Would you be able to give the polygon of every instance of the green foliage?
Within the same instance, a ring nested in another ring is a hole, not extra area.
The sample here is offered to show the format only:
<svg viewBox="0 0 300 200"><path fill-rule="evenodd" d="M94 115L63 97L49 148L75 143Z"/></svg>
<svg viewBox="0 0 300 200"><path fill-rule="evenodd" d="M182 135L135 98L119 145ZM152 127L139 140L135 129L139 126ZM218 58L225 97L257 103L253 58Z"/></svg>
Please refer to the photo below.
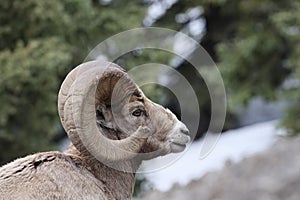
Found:
<svg viewBox="0 0 300 200"><path fill-rule="evenodd" d="M75 31L79 32L86 28L89 23L87 23L93 16L87 7L88 3L81 3L84 1L66 1L68 0L61 1L57 0L49 1L30 0L25 2L19 1L10 1L2 1L0 6L1 16L0 14L1 28L0 34L1 42L0 49L7 48L14 49L18 41L22 40L25 45L32 39L36 38L58 36L69 42L73 42L80 41L80 37L74 35ZM81 10L84 12L79 12Z"/></svg>
<svg viewBox="0 0 300 200"><path fill-rule="evenodd" d="M296 103L288 108L285 119L282 121L282 125L286 127L287 127L288 133L288 134L292 136L297 135L300 133L300 124L298 123L300 118L300 106L299 102L296 102ZM298 89L298 95L300 91Z"/></svg>
<svg viewBox="0 0 300 200"><path fill-rule="evenodd" d="M299 85L297 87L291 86L285 87L286 82L290 81L296 82L300 81L298 74L300 69L299 54L300 53L298 45L300 38L299 34L300 14L299 16L300 6L299 2L291 1L274 1L266 0L264 1L238 1L237 6L235 24L234 34L227 37L217 45L217 49L223 74L231 95L231 103L230 108L234 108L240 102L245 103L255 96L261 96L268 100L275 100L279 97L295 103L287 110L286 118L283 121L283 125L293 134L300 133L300 129L297 121L300 119L298 106L300 106Z"/></svg>
<svg viewBox="0 0 300 200"><path fill-rule="evenodd" d="M136 177L135 188L134 186L133 196L138 197L140 197L145 192L144 189L145 191L145 186L148 182L146 178L140 174L137 174Z"/></svg>
<svg viewBox="0 0 300 200"><path fill-rule="evenodd" d="M57 98L56 94L58 90L60 82L59 77L70 61L71 57L69 53L70 49L68 46L56 38L49 38L42 40L30 40L26 46L20 40L16 45L14 51L6 50L0 52L0 97L1 110L0 115L0 152L0 161L3 162L22 155L34 152L38 150L48 150L51 146L50 140L55 132L55 125L57 122L57 109L56 104Z"/></svg>
<svg viewBox="0 0 300 200"><path fill-rule="evenodd" d="M250 1L234 0L229 1L223 0L196 0L192 1L180 1L167 10L166 15L157 20L156 25L169 24L168 27L174 27L178 30L186 30L190 22L196 19L188 18L183 22L179 23L174 21L179 14L186 14L191 8L202 7L202 14L197 18L203 18L206 22L206 34L198 40L217 63L222 73L226 86L229 105L228 113L234 112L235 108L240 104L246 104L252 98L256 96L260 96L270 101L278 99L285 99L291 102L291 108L288 109L283 123L292 134L300 133L298 124L299 116L300 98L299 94L300 48L299 44L300 40L300 2L291 0L254 0ZM184 64L178 68L183 71L189 71ZM297 83L290 86L286 87L286 82ZM203 88L198 86L197 93L200 93ZM208 102L202 97L200 101ZM194 36L196 40L198 36Z"/></svg>
<svg viewBox="0 0 300 200"><path fill-rule="evenodd" d="M48 1L30 0L25 2L19 1L10 1L6 0L1 2L0 7L0 20L1 24L0 31L0 62L1 66L0 71L0 100L1 104L0 121L0 152L0 165L14 158L30 153L51 149L55 145L50 141L56 131L56 127L59 123L56 104L57 98L57 94L62 78L72 68L72 64L78 62L84 51L80 49L81 40L87 40L85 36L89 30L85 30L88 21L92 19L91 5L87 2L79 1L58 0ZM75 25L74 20L82 21L83 24ZM79 11L85 11L81 14Z"/></svg>
<svg viewBox="0 0 300 200"><path fill-rule="evenodd" d="M49 1L31 0L26 1L8 0L2 0L0 6L0 100L0 165L6 163L14 158L38 151L53 149L55 145L51 140L58 130L59 122L57 111L57 94L61 83L66 74L74 67L83 61L91 48L107 37L129 28L138 27L141 23L141 16L145 14L145 9L137 0L129 3L116 0L108 5L100 5L99 1L65 0L53 0ZM130 9L123 9L125 5Z"/></svg>
<svg viewBox="0 0 300 200"><path fill-rule="evenodd" d="M289 44L287 40L280 32L272 22L271 17L275 10L279 9L280 5L270 4L266 1L260 1L253 5L252 4L245 6L242 1L238 5L239 10L236 12L238 17L239 13L245 13L244 18L236 20L236 24L235 35L229 36L226 42L221 42L218 46L218 54L221 60L220 64L227 84L235 94L239 102L244 102L255 96L259 95L271 100L275 99L276 95L274 90L279 88L284 80L290 73L290 69L283 60L288 58ZM258 9L250 9L254 6Z"/></svg>

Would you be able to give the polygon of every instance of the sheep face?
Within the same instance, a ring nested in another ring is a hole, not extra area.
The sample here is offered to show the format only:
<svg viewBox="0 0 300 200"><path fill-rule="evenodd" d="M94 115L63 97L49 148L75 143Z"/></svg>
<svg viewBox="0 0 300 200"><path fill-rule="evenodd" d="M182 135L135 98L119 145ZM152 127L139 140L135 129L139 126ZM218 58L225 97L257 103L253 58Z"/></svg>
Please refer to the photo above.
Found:
<svg viewBox="0 0 300 200"><path fill-rule="evenodd" d="M175 153L182 152L185 148L190 139L187 127L181 122L180 122L172 112L153 102L147 98L141 90L137 89L128 97L128 99L121 102L115 107L109 106L103 106L106 108L104 109L97 108L97 122L100 126L104 126L108 129L113 129L118 132L118 138L125 138L136 132L139 127L148 127L152 133L147 139L141 150L142 153L158 152L162 155L169 153ZM108 137L112 137L106 134Z"/></svg>
<svg viewBox="0 0 300 200"><path fill-rule="evenodd" d="M178 120L173 113L159 105L149 100L127 74L118 66L114 64L97 61L82 64L69 73L62 85L58 98L59 112L63 126L68 134L71 141L80 152L89 152L99 160L106 162L112 162L130 159L136 157L143 159L148 159L169 153L175 153L183 151L189 140L188 130L184 124ZM141 154L146 156L140 158Z"/></svg>
<svg viewBox="0 0 300 200"><path fill-rule="evenodd" d="M149 104L149 115L151 123L149 126L155 128L156 128L156 132L151 136L148 139L145 145L142 150L147 153L150 152L161 151L163 155L169 153L176 153L181 152L185 149L186 145L190 140L189 132L186 126L181 122L177 118L170 110L166 109L161 106L157 104L152 102L146 98L146 105Z"/></svg>

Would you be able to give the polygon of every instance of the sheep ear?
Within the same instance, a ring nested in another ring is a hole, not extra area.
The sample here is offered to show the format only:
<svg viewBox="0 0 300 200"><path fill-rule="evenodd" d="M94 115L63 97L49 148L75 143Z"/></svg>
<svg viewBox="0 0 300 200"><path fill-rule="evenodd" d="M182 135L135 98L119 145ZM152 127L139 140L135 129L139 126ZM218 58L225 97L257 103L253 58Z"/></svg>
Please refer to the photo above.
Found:
<svg viewBox="0 0 300 200"><path fill-rule="evenodd" d="M106 107L102 106L99 106L96 111L97 124L103 128L114 129L113 123L112 120L112 114L110 109L109 109L105 106Z"/></svg>

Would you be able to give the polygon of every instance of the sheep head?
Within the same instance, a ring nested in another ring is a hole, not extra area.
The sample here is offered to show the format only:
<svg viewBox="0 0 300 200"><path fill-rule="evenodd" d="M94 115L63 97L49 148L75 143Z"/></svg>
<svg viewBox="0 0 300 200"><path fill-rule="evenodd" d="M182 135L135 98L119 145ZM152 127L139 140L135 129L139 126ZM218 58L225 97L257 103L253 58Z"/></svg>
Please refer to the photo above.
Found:
<svg viewBox="0 0 300 200"><path fill-rule="evenodd" d="M61 87L58 98L59 113L62 124L74 146L83 154L91 154L101 161L106 162L111 162L127 160L139 156L143 159L149 159L170 153L177 153L183 151L186 145L189 141L189 132L185 125L177 119L172 112L149 100L122 68L115 64L101 61L92 61L80 65L71 71L66 78Z"/></svg>

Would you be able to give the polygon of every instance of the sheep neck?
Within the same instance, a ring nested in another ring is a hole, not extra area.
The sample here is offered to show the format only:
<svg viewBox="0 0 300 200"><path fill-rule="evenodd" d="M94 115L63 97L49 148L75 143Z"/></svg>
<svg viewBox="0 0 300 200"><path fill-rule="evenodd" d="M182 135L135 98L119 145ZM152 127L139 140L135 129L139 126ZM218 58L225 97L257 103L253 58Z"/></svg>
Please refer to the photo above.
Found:
<svg viewBox="0 0 300 200"><path fill-rule="evenodd" d="M106 186L108 195L112 197L111 199L122 200L127 199L131 199L135 181L135 173L130 173L124 172L111 168L100 162L88 153L84 154L80 152L71 144L65 153L69 155L78 162L85 168L93 174L102 184ZM140 167L141 161L133 163L129 161L127 162L121 161L123 162L119 164L131 166L134 172Z"/></svg>

